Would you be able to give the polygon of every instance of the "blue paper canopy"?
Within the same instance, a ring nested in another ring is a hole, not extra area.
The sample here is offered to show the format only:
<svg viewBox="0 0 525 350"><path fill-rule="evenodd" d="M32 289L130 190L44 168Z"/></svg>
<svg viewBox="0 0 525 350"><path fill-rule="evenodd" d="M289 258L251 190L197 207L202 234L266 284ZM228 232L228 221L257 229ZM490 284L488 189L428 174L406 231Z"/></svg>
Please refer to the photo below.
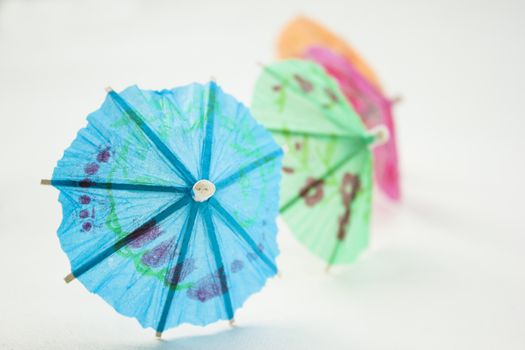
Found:
<svg viewBox="0 0 525 350"><path fill-rule="evenodd" d="M99 295L122 314L136 318L142 326L154 328L159 334L166 329L185 323L205 325L221 319L232 320L235 312L250 295L260 290L268 278L276 274L275 259L278 253L275 220L278 213L280 171L282 152L269 133L253 119L248 109L218 87L213 81L205 85L193 84L169 90L147 91L132 86L119 94L110 89L103 106L88 117L88 126L81 130L56 167L50 183L60 190L63 218L58 234L61 245L70 260L72 272L65 280L79 279L91 292Z"/></svg>

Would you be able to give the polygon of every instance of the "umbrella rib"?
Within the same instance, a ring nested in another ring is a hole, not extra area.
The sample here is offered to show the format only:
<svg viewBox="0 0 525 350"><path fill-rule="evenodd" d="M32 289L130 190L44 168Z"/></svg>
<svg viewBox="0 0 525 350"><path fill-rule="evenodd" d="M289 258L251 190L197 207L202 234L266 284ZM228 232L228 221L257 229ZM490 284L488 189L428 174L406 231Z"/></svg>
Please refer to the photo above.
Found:
<svg viewBox="0 0 525 350"><path fill-rule="evenodd" d="M168 292L156 330L157 337L160 337L165 328L166 323L170 308L179 282L183 277L184 263L188 250L189 243L196 219L197 214L199 207L199 202L193 202L190 209L190 213L185 224L183 240L181 246L181 250L171 276L168 276L167 281L169 287Z"/></svg>
<svg viewBox="0 0 525 350"><path fill-rule="evenodd" d="M125 113L129 116L156 147L160 152L180 173L180 174L187 185L191 186L197 181L185 166L177 157L162 141L150 127L146 123L139 113L132 108L121 96L111 89L107 93Z"/></svg>
<svg viewBox="0 0 525 350"><path fill-rule="evenodd" d="M297 136L301 136L319 138L326 138L349 139L353 139L354 137L350 135L344 135L334 134L322 133L306 131L294 131L286 129L270 128L268 128L269 131L273 133L286 135Z"/></svg>
<svg viewBox="0 0 525 350"><path fill-rule="evenodd" d="M219 246L217 237L210 210L208 205L206 205L204 213L204 219L210 242L211 247L213 252L215 262L221 283L221 289L223 292L223 299L225 307L226 312L229 320L233 320L233 310L231 298L228 287L226 279L226 270L223 261Z"/></svg>
<svg viewBox="0 0 525 350"><path fill-rule="evenodd" d="M234 217L229 214L216 199L210 197L209 201L210 205L220 214L219 217L232 231L243 239L252 249L259 257L272 271L272 272L277 273L277 268L273 262L265 255L261 251L257 245L242 226L236 221Z"/></svg>
<svg viewBox="0 0 525 350"><path fill-rule="evenodd" d="M221 189L227 187L236 181L241 177L251 172L259 167L276 158L282 155L283 151L280 148L260 158L245 166L216 183L216 188Z"/></svg>
<svg viewBox="0 0 525 350"><path fill-rule="evenodd" d="M211 152L213 136L215 113L216 90L217 86L213 79L210 83L208 91L208 98L206 112L206 122L205 135L202 152L201 159L201 163L202 179L208 179L210 171L211 163Z"/></svg>
<svg viewBox="0 0 525 350"><path fill-rule="evenodd" d="M351 153L340 161L334 166L327 171L320 177L304 188L298 194L287 201L279 210L282 215L285 212L310 190L318 185L323 180L330 176L338 170L354 157L355 155L359 153L360 149L357 151L359 152Z"/></svg>
<svg viewBox="0 0 525 350"><path fill-rule="evenodd" d="M76 268L65 278L66 282L70 282L74 279L79 277L122 248L144 235L150 229L186 205L190 201L191 197L189 196L184 196L178 200L137 228L119 240L111 246L105 249L87 262Z"/></svg>
<svg viewBox="0 0 525 350"><path fill-rule="evenodd" d="M105 182L95 182L88 180L41 180L41 184L46 185L52 185L56 187L71 187L90 188L114 190L141 191L158 192L181 193L187 193L189 189L185 187L138 184L119 183Z"/></svg>
<svg viewBox="0 0 525 350"><path fill-rule="evenodd" d="M334 245L334 247L328 261L327 268L328 270L332 264L333 266L333 262L338 253L340 245L341 245L342 241L342 240L337 239Z"/></svg>

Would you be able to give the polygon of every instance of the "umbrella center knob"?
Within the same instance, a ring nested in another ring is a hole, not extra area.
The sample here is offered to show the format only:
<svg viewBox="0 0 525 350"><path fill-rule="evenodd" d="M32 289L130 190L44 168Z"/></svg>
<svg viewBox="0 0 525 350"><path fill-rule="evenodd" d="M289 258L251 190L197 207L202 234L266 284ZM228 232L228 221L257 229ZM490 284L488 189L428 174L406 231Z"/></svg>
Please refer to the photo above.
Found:
<svg viewBox="0 0 525 350"><path fill-rule="evenodd" d="M374 127L369 131L374 138L374 139L370 145L371 148L377 147L383 145L388 142L390 138L390 134L388 129L383 125L378 125Z"/></svg>
<svg viewBox="0 0 525 350"><path fill-rule="evenodd" d="M193 185L192 190L192 195L194 200L198 202L203 202L207 200L215 194L216 188L214 184L208 180L203 179L198 181Z"/></svg>

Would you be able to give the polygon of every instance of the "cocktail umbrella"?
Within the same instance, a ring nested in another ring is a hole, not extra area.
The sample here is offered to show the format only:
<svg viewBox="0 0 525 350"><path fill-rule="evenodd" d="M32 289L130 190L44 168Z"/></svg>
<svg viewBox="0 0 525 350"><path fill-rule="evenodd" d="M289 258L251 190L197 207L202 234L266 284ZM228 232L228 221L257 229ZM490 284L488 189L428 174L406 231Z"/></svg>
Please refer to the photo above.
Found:
<svg viewBox="0 0 525 350"><path fill-rule="evenodd" d="M337 83L328 76L320 66L309 61L295 60L285 60L265 67L256 84L252 104L252 112L274 135L279 143L286 149L283 164L283 184L281 188L281 214L299 240L314 253L326 261L328 265L352 262L367 245L372 191L372 160L371 145L386 135L382 132L370 133L339 90Z"/></svg>
<svg viewBox="0 0 525 350"><path fill-rule="evenodd" d="M184 323L205 325L218 320L233 320L234 313L250 295L260 290L268 278L276 274L275 258L278 253L275 218L278 213L278 195L282 152L269 133L253 119L248 109L212 82L206 85L194 84L169 90L147 91L132 86L120 93L110 90L101 108L88 116L88 126L81 130L56 167L51 181L43 180L59 189L64 218L58 232L60 242L71 263L71 273L65 278L67 283L76 278L90 291L99 295L119 312L137 319L143 327L155 328L159 337L165 329Z"/></svg>
<svg viewBox="0 0 525 350"><path fill-rule="evenodd" d="M377 76L372 69L360 55L344 40L317 22L309 18L300 16L289 22L282 31L278 39L277 47L278 57L283 59L296 57L297 58L302 58L307 49L312 46L322 46L327 47L342 55L351 62L354 67L374 85L379 90L381 90L381 85Z"/></svg>
<svg viewBox="0 0 525 350"><path fill-rule="evenodd" d="M325 47L311 47L305 53L304 57L310 59L324 67L327 73L338 81L341 90L357 112L369 130L379 125L384 125L388 130L390 137L386 143L374 149L374 173L376 181L383 192L392 200L399 200L400 196L398 157L394 124L392 112L392 101L388 99L374 86L344 57Z"/></svg>

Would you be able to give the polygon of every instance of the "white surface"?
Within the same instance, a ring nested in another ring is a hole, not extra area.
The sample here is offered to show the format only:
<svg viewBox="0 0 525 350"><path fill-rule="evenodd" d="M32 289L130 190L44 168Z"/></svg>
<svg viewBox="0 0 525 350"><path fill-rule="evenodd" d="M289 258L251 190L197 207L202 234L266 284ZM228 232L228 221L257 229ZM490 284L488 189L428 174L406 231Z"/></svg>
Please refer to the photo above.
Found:
<svg viewBox="0 0 525 350"><path fill-rule="evenodd" d="M194 349L417 349L525 349L525 229L523 220L524 176L524 117L525 41L524 3L519 1L377 1L166 1L63 1L0 1L0 262L2 269L0 295L0 348L5 349ZM310 13L350 39L378 71L389 93L403 95L403 101L396 110L403 168L404 202L397 207L379 199L375 208L371 249L356 263L326 275L323 264L305 251L285 229L280 235L282 279L272 279L262 293L253 296L236 316L239 328L230 331L224 322L205 328L183 327L166 332L167 342L155 342L152 330L143 330L136 321L114 313L110 307L76 283L65 285L62 280L69 266L55 235L61 215L56 189L39 186L39 178L49 178L56 162L85 122L85 116L102 102L105 86L121 89L136 82L143 88L163 88L214 77L228 91L247 103L259 69L255 62L271 62L273 55L273 42L282 24L298 12Z"/></svg>

